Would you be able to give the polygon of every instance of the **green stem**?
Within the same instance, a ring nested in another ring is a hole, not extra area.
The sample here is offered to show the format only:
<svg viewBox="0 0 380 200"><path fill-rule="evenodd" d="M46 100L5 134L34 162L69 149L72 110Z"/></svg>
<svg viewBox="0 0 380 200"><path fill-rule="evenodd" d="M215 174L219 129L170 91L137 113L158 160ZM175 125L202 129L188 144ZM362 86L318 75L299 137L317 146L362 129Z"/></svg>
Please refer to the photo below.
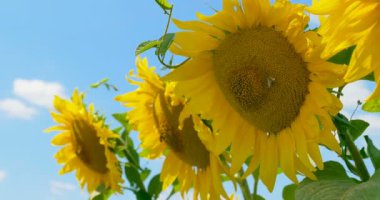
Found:
<svg viewBox="0 0 380 200"><path fill-rule="evenodd" d="M189 60L191 59L189 58L188 58L184 61L181 63L177 65L170 65L166 64L162 58L158 55L158 58L159 62L167 68L172 69L178 68L180 66L184 64Z"/></svg>
<svg viewBox="0 0 380 200"><path fill-rule="evenodd" d="M164 34L165 37L169 28L171 18L173 9L174 7L174 5L172 5L172 8L170 10L167 23L166 26Z"/></svg>
<svg viewBox="0 0 380 200"><path fill-rule="evenodd" d="M370 176L368 171L365 165L362 157L360 154L360 153L353 140L349 130L347 129L344 133L347 146L355 163L355 165L358 170L359 175L362 181L366 181L369 180Z"/></svg>
<svg viewBox="0 0 380 200"><path fill-rule="evenodd" d="M357 105L355 109L352 114L351 113L350 120L351 120L356 112L359 106L362 104L360 100L358 100L357 103Z"/></svg>
<svg viewBox="0 0 380 200"><path fill-rule="evenodd" d="M166 54L161 57L159 53L157 55L157 56L160 63L165 67L170 69L174 69L182 65L187 62L190 58L188 58L184 61L181 63L177 65L169 65L164 62L165 58L165 56ZM173 4L172 7L169 12L168 19L164 33L162 38L163 40L166 36L169 28L170 22L171 19L174 6ZM160 53L161 46L161 44L158 48L158 53L159 51Z"/></svg>
<svg viewBox="0 0 380 200"><path fill-rule="evenodd" d="M338 88L337 96L338 100L342 95L343 93L342 92L345 86L344 84L343 86L342 86Z"/></svg>
<svg viewBox="0 0 380 200"><path fill-rule="evenodd" d="M240 176L237 180L237 182L240 188L243 195L244 200L252 200L252 198L249 188L249 186L246 179L241 179ZM241 169L240 174L241 176L244 173Z"/></svg>
<svg viewBox="0 0 380 200"><path fill-rule="evenodd" d="M259 171L257 170L253 173L254 181L254 186L253 190L254 198L257 194L259 179L258 174L259 176Z"/></svg>
<svg viewBox="0 0 380 200"><path fill-rule="evenodd" d="M166 200L170 200L170 198L175 194L174 187L171 192L167 198L166 199Z"/></svg>

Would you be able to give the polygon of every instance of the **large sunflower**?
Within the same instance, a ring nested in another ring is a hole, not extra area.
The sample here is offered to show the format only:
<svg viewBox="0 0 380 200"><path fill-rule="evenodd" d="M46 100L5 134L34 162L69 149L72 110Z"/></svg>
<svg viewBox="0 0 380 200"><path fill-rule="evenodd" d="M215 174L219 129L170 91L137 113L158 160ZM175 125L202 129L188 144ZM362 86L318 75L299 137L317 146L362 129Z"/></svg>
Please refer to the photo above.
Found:
<svg viewBox="0 0 380 200"><path fill-rule="evenodd" d="M222 10L211 16L198 15L199 21L173 21L177 26L188 31L178 32L170 49L175 54L191 58L187 62L166 76L165 80L177 81L176 94L185 96L190 99L185 109L194 114L200 114L202 118L211 119L213 128L219 133L207 142L213 152L217 154L223 152L231 143L232 164L230 172L234 173L239 170L248 156L253 155L245 175L260 167L260 177L269 190L273 190L278 167L293 181L297 182L296 173L299 172L311 178L315 178L311 172L315 170L314 163L321 169L324 165L317 144L322 144L340 153L340 148L333 135L334 127L330 115L335 115L342 107L339 100L328 92L327 88L341 85L345 67L323 61L320 57L321 49L319 36L312 31L304 32L309 19L304 13L304 6L294 5L284 0L276 1L272 6L268 0L243 0L241 4L236 0L224 0Z"/></svg>
<svg viewBox="0 0 380 200"><path fill-rule="evenodd" d="M348 67L347 73L344 78L348 83L362 78L372 72L374 72L374 74L377 86L374 92L367 100L368 101L375 100L380 98L380 89L379 85L380 81L380 46L378 43L380 36L380 1L376 0L336 0L332 1L328 0L323 0L316 2L309 8L311 13L322 15L321 26L318 32L323 36L323 41L326 45L325 51L322 55L327 58L332 56L342 50L354 45L356 45L355 49ZM379 106L374 109L380 110Z"/></svg>
<svg viewBox="0 0 380 200"><path fill-rule="evenodd" d="M82 188L87 185L88 192L94 191L102 183L105 187L121 193L120 183L123 183L118 161L114 154L109 149L110 145L107 139L119 137L118 135L109 130L105 125L103 120L95 116L93 103L90 105L88 111L83 102L83 94L75 90L72 96L72 102L56 96L54 100L54 106L58 113L51 112L52 118L59 124L46 130L47 132L56 131L63 131L52 139L52 145L65 146L55 154L58 164L64 164L64 167L60 170L60 174L64 174L76 170L76 176Z"/></svg>
<svg viewBox="0 0 380 200"><path fill-rule="evenodd" d="M218 158L210 154L199 138L198 134L211 135L211 131L204 125L198 117L194 116L190 116L182 112L185 105L183 101L175 97L173 91L175 84L162 82L157 74L154 73L154 68L148 68L148 60L137 58L136 62L137 68L137 75L133 75L143 81L141 82L128 79L130 83L139 86L135 91L116 97L116 100L121 102L127 107L133 108L128 114L128 118L138 132L143 150L148 158L153 159L162 155L168 149L161 173L161 178L164 190L176 180L177 178L181 186L181 193L185 194L193 185L194 189L194 199L198 198L198 194L203 199L219 199L221 195L228 198L223 188L220 175L223 169ZM180 117L183 117L183 123L179 124Z"/></svg>

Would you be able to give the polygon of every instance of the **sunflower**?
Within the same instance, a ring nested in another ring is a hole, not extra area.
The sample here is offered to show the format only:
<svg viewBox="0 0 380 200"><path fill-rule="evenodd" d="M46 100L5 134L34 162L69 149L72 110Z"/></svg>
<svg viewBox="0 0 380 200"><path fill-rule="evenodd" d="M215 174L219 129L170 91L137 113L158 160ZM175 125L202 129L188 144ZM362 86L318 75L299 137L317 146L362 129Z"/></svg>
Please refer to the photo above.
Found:
<svg viewBox="0 0 380 200"><path fill-rule="evenodd" d="M346 82L352 82L360 79L374 71L375 80L377 86L373 93L367 100L367 102L378 99L380 98L380 87L378 87L380 80L380 45L376 45L380 36L380 1L376 0L340 0L328 1L322 0L314 3L308 10L314 14L323 15L319 32L323 37L322 43L327 44L322 56L328 58L342 50L354 45L356 45L350 62L348 68L347 73L344 78ZM380 110L380 107L376 107L375 110Z"/></svg>
<svg viewBox="0 0 380 200"><path fill-rule="evenodd" d="M304 28L310 18L304 14L304 6L292 4L284 0L276 1L272 6L268 0L244 0L240 3L236 0L223 0L223 9L210 16L197 14L199 20L193 21L172 20L178 27L187 31L177 32L170 49L174 54L189 57L188 61L164 77L164 80L178 81L175 91L177 96L183 95L189 99L185 111L199 115L203 118L212 120L212 126L216 132L215 136L204 141L217 156L231 144L231 173L236 173L249 156L253 156L244 176L259 168L259 176L268 189L272 192L279 166L292 181L297 182L296 173L301 173L311 178L315 178L312 172L316 170L314 164L319 168L324 168L318 144L322 144L340 154L341 150L333 134L335 128L331 119L342 107L340 101L326 90L330 87L335 87L343 83L342 78L346 67L326 62L319 57L322 49L320 38L314 31L305 32Z"/></svg>
<svg viewBox="0 0 380 200"><path fill-rule="evenodd" d="M228 198L223 188L221 180L220 174L224 169L217 157L209 153L205 145L202 143L198 134L212 134L210 130L202 122L197 116L190 116L182 112L185 106L184 101L175 97L173 91L175 84L162 82L158 75L154 73L154 68L148 68L148 60L137 58L136 62L137 68L137 75L130 75L142 80L142 82L128 79L130 83L138 86L137 90L116 97L116 100L121 102L127 107L133 108L128 114L128 118L138 132L143 151L147 158L153 159L165 154L166 157L162 168L161 177L163 184L163 189L165 189L177 179L180 183L182 196L193 186L194 188L194 200L199 196L203 199L219 199L221 195ZM183 117L182 124L179 123L181 117Z"/></svg>
<svg viewBox="0 0 380 200"><path fill-rule="evenodd" d="M114 154L109 149L110 145L107 139L119 137L118 135L109 130L105 125L103 119L99 119L94 113L94 106L91 104L88 111L83 101L84 94L75 90L72 96L72 102L56 96L54 100L54 106L58 113L51 112L52 118L59 124L46 130L47 132L56 131L63 131L52 139L52 145L65 146L57 152L55 156L59 164L64 164L64 167L60 170L60 174L64 174L76 170L76 176L82 188L86 185L89 193L95 190L100 185L104 185L105 187L121 193L120 183L123 183L118 161Z"/></svg>

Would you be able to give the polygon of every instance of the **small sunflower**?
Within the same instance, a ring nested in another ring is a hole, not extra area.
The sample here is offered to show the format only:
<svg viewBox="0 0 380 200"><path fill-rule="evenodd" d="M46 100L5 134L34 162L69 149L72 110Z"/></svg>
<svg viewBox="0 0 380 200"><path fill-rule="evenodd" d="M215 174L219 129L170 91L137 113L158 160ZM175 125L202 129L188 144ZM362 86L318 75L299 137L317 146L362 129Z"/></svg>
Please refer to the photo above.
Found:
<svg viewBox="0 0 380 200"><path fill-rule="evenodd" d="M212 133L202 122L197 116L188 116L182 112L185 106L183 101L175 97L173 91L175 84L162 82L159 77L154 71L154 68L148 68L148 60L137 58L137 75L130 75L142 80L142 82L128 79L130 83L139 86L135 91L118 96L116 100L121 102L127 107L133 108L128 114L128 118L130 122L139 133L142 148L148 158L153 159L159 157L168 149L161 173L161 178L164 190L176 180L177 178L180 184L182 194L186 193L193 185L194 189L194 199L198 198L198 194L203 199L219 199L220 195L227 197L222 185L220 174L224 169L217 157L212 155L203 144L198 134L206 135ZM179 123L181 117L183 117L183 124Z"/></svg>
<svg viewBox="0 0 380 200"><path fill-rule="evenodd" d="M339 153L341 150L333 134L335 128L331 119L342 107L340 101L328 92L327 88L341 85L345 67L326 62L319 57L322 50L319 36L313 31L303 32L310 18L304 14L304 6L292 4L285 0L280 0L271 5L269 0L235 0L223 0L223 9L210 16L197 14L199 21L184 21L174 20L175 25L187 31L177 32L170 50L175 54L191 58L187 62L167 75L163 80L178 81L175 92L177 96L183 95L189 99L185 110L193 114L200 114L203 119L212 119L212 125L217 134L208 141L204 141L217 156L230 145L232 157L231 172L236 173L248 157L253 155L245 175L260 167L259 176L269 190L273 189L279 166L292 181L297 182L296 173L301 173L311 178L315 178L312 172L315 171L314 162L320 170L324 167L318 145L322 144Z"/></svg>
<svg viewBox="0 0 380 200"><path fill-rule="evenodd" d="M58 164L64 164L64 167L60 170L60 174L64 174L76 170L76 176L82 188L86 185L89 193L96 190L97 187L102 184L106 187L121 193L120 183L123 183L118 161L114 154L109 149L110 145L107 139L119 137L118 135L109 130L105 125L103 120L98 118L94 113L94 106L91 104L88 111L83 101L83 93L79 93L75 90L70 101L61 98L56 96L54 100L54 106L58 113L51 112L52 118L59 124L46 130L47 132L56 131L63 131L52 139L52 145L65 146L55 154Z"/></svg>
<svg viewBox="0 0 380 200"><path fill-rule="evenodd" d="M322 15L321 20L321 26L318 32L323 36L322 43L327 44L322 56L328 58L342 50L354 45L356 45L355 49L348 67L347 73L344 78L346 82L352 82L360 79L374 71L375 80L377 86L373 93L367 100L368 101L380 99L380 46L378 43L380 36L380 1L376 0L336 0L332 1L324 0L319 1L315 1L313 5L309 8L309 11L315 14ZM380 106L375 109L380 111Z"/></svg>

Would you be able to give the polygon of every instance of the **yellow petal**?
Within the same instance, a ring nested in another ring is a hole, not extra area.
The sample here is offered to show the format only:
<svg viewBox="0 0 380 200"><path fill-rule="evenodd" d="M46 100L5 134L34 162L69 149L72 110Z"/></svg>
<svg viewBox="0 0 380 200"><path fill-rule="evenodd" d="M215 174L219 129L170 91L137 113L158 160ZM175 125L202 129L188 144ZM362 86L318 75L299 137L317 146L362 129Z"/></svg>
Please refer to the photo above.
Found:
<svg viewBox="0 0 380 200"><path fill-rule="evenodd" d="M244 179L247 177L258 168L261 162L262 156L262 150L261 146L265 145L265 143L261 143L262 140L264 140L260 138L265 137L264 133L259 133L258 131L256 139L257 140L256 144L254 148L254 153L251 159L251 161L242 177Z"/></svg>
<svg viewBox="0 0 380 200"><path fill-rule="evenodd" d="M70 143L71 139L71 133L69 132L65 132L61 133L55 136L52 141L51 140L52 145L66 145L64 144Z"/></svg>
<svg viewBox="0 0 380 200"><path fill-rule="evenodd" d="M318 145L319 144L313 143L315 142L312 142L308 143L308 151L310 155L310 156L316 164L319 169L322 170L323 170L323 162Z"/></svg>
<svg viewBox="0 0 380 200"><path fill-rule="evenodd" d="M247 157L253 153L253 148L255 145L255 138L256 132L247 131L243 126L235 137L232 143L231 150L232 159L231 168L231 174L238 172L247 158Z"/></svg>
<svg viewBox="0 0 380 200"><path fill-rule="evenodd" d="M64 130L68 127L65 126L57 125L58 126L53 126L46 129L43 131L46 132L59 131Z"/></svg>
<svg viewBox="0 0 380 200"><path fill-rule="evenodd" d="M342 153L339 144L331 131L327 130L321 132L320 141L320 143L325 145L329 148L333 150L337 153L340 154Z"/></svg>
<svg viewBox="0 0 380 200"><path fill-rule="evenodd" d="M183 50L184 49L196 52L200 52L210 50L212 50L218 47L219 43L220 42L216 39L205 33L197 32L177 32L175 35L174 42L175 44L180 46Z"/></svg>
<svg viewBox="0 0 380 200"><path fill-rule="evenodd" d="M177 159L173 152L169 152L164 162L161 173L160 178L160 179L163 183L163 190L164 190L174 182L174 181L177 177L179 173L179 168L177 163L182 163L181 161Z"/></svg>
<svg viewBox="0 0 380 200"><path fill-rule="evenodd" d="M237 24L235 24L233 17L224 12L220 12L211 16L207 16L200 13L197 13L197 17L201 20L209 23L212 24L217 27L228 32L233 33L237 31Z"/></svg>
<svg viewBox="0 0 380 200"><path fill-rule="evenodd" d="M283 171L293 182L298 183L297 176L296 178L296 173L294 164L295 150L295 144L294 140L289 132L290 130L286 129L277 135L277 139L279 150L280 164Z"/></svg>
<svg viewBox="0 0 380 200"><path fill-rule="evenodd" d="M200 21L182 21L175 19L173 19L173 22L177 27L181 29L188 30L203 32L215 37L219 39L224 39L225 37L225 33L219 29L211 25L204 23Z"/></svg>
<svg viewBox="0 0 380 200"><path fill-rule="evenodd" d="M296 122L294 123L293 123L291 128L293 137L295 140L296 149L298 156L303 164L309 169L313 169L314 168L311 164L308 156L307 149L306 138L304 134L305 134L300 124Z"/></svg>
<svg viewBox="0 0 380 200"><path fill-rule="evenodd" d="M274 191L273 190L275 181L277 176L278 162L278 149L277 145L276 136L268 136L267 138L261 141L262 144L266 144L261 146L262 155L259 176L270 192Z"/></svg>
<svg viewBox="0 0 380 200"><path fill-rule="evenodd" d="M296 156L295 163L295 164L297 171L301 172L303 174L309 178L313 180L316 180L317 179L315 175L313 174L311 170L306 167L305 166ZM313 170L315 170L314 168Z"/></svg>
<svg viewBox="0 0 380 200"><path fill-rule="evenodd" d="M164 82L165 81L179 81L190 80L198 77L206 73L210 70L212 69L213 63L212 59L212 55L207 53L191 59L178 68L174 70L167 75L163 77ZM198 69L196 70L193 69Z"/></svg>
<svg viewBox="0 0 380 200"><path fill-rule="evenodd" d="M308 11L315 14L323 15L330 14L330 12L331 12L342 3L341 0L313 0L313 2L312 6L307 8Z"/></svg>

